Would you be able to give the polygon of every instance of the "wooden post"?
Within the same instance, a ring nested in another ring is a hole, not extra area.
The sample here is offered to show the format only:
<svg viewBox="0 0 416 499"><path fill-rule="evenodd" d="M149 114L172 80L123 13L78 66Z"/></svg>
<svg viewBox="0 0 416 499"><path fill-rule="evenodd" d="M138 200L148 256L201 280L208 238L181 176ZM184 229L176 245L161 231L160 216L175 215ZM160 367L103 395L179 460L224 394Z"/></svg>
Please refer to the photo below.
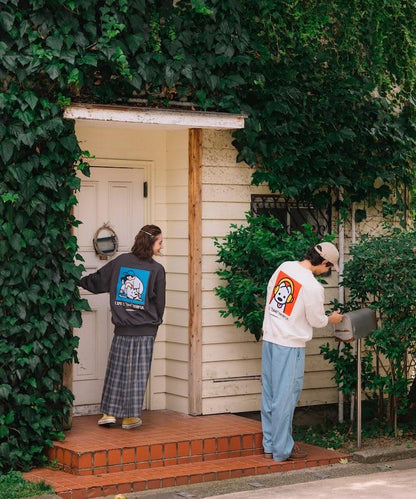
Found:
<svg viewBox="0 0 416 499"><path fill-rule="evenodd" d="M189 163L188 186L188 205L189 269L188 285L189 321L188 325L189 343L189 382L188 386L189 408L189 415L202 415L202 129L189 129Z"/></svg>

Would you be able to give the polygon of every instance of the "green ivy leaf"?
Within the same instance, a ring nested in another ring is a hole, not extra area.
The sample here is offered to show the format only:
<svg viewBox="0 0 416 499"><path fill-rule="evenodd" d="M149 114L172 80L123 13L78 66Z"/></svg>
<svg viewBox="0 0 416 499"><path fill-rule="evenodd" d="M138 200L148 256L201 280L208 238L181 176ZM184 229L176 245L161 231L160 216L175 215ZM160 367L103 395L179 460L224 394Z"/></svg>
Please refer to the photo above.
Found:
<svg viewBox="0 0 416 499"><path fill-rule="evenodd" d="M4 163L8 163L12 156L14 151L14 145L11 141L7 140L3 140L0 145L0 155Z"/></svg>

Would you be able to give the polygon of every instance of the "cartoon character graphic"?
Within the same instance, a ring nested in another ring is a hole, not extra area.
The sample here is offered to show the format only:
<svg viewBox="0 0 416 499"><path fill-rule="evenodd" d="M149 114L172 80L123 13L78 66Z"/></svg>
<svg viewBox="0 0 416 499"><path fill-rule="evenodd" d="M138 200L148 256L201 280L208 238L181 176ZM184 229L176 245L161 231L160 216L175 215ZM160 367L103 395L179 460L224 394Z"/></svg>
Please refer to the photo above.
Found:
<svg viewBox="0 0 416 499"><path fill-rule="evenodd" d="M138 269L133 269L122 267L119 274L116 298L118 300L125 303L138 304L144 305L146 300L146 294L148 281L150 272Z"/></svg>
<svg viewBox="0 0 416 499"><path fill-rule="evenodd" d="M284 278L279 282L278 282L273 291L273 298L276 302L278 309L284 309L287 303L293 302L293 292L294 286L292 280L289 278Z"/></svg>
<svg viewBox="0 0 416 499"><path fill-rule="evenodd" d="M120 278L122 283L119 293L120 296L126 296L130 299L135 300L140 300L144 288L143 284L137 276L130 274L128 274Z"/></svg>
<svg viewBox="0 0 416 499"><path fill-rule="evenodd" d="M287 275L283 272L279 272L271 296L269 303L278 313L290 316L294 306L301 287L299 283Z"/></svg>

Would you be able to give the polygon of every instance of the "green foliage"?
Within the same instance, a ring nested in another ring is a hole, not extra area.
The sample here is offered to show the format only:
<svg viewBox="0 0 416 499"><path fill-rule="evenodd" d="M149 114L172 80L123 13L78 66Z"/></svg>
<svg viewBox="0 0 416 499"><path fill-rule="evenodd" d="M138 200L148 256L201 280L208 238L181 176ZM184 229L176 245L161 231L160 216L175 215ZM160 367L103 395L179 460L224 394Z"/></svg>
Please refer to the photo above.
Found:
<svg viewBox="0 0 416 499"><path fill-rule="evenodd" d="M0 469L28 468L34 463L42 461L42 451L53 439L62 438L63 425L68 418L73 396L62 384L63 364L74 360L78 339L72 335L72 328L81 326L81 310L86 306L79 296L77 285L82 269L74 263L78 244L70 229L77 223L71 213L76 200L74 192L80 186L73 164L80 157L72 123L62 120L60 107L30 91L22 91L11 84L9 93L3 94L0 100L1 131L2 139L0 152L2 175L0 183L0 258L2 262L0 274Z"/></svg>
<svg viewBox="0 0 416 499"><path fill-rule="evenodd" d="M218 262L222 265L217 273L226 284L219 286L215 289L216 293L225 303L227 308L219 313L224 317L234 316L236 326L249 331L259 340L261 335L267 284L275 269L284 261L302 259L309 248L318 242L310 227L305 225L305 233L295 232L290 235L283 229L281 223L273 217L253 217L246 213L247 224L239 226L234 224L230 227L234 229L220 241L216 238L215 245L218 249Z"/></svg>
<svg viewBox="0 0 416 499"><path fill-rule="evenodd" d="M328 422L326 424L313 426L299 425L294 426L293 431L293 435L295 439L311 445L315 445L323 448L338 449L346 444L351 438L351 428L348 423L332 424Z"/></svg>
<svg viewBox="0 0 416 499"><path fill-rule="evenodd" d="M352 422L343 422L341 423L328 420L323 424L317 424L312 426L302 425L294 425L293 434L295 440L321 447L335 449L343 448L350 452L356 451L357 440L356 425ZM379 420L371 414L372 410L364 405L363 410L364 414L362 423L361 436L363 441L368 440L371 446L372 440L381 438L381 446L386 446L386 437L397 437L408 438L408 446L412 446L411 442L414 440L415 435L414 426L410 425L399 424L398 434L394 435L391 428L387 425L385 420ZM397 445L397 440L390 443Z"/></svg>
<svg viewBox="0 0 416 499"><path fill-rule="evenodd" d="M79 325L81 311L86 305L79 297L76 285L81 269L75 264L77 244L70 231L77 221L71 216L79 183L72 164L87 173L71 122L63 121L63 111L73 100L100 103L131 103L167 106L173 101L185 101L198 108L248 113L245 129L234 133L239 157L254 168L253 183L265 183L285 196L326 204L328 188L343 188L344 201L385 199L392 193L399 193L403 183L412 187L415 147L414 113L416 12L412 0L396 0L375 6L373 0L349 1L276 2L272 0L181 0L177 2L162 0L0 0L0 256L2 263L0 270L0 460L3 467L14 466L26 467L60 432L73 396L61 385L62 364L75 358L76 342L70 328ZM286 238L262 229L250 220L244 250L251 245L251 262L235 253L236 269L231 276L224 270L223 279L234 279L229 294L219 288L236 321L259 337L263 290L271 270L288 255L304 249L304 237ZM224 247L220 256L226 268L233 256L231 248ZM260 257L261 266L252 267ZM250 229L257 238L253 244Z"/></svg>
<svg viewBox="0 0 416 499"><path fill-rule="evenodd" d="M25 480L20 472L13 471L4 475L0 475L0 497L10 499L16 499L54 493L53 489L43 482L36 483L32 483Z"/></svg>
<svg viewBox="0 0 416 499"><path fill-rule="evenodd" d="M390 234L363 238L361 242L351 248L351 260L346 263L343 276L343 285L349 288L350 292L349 308L357 308L367 304L376 311L379 318L379 328L365 340L367 351L363 358L363 388L373 392L379 392L391 400L389 418L390 422L397 421L398 414L405 412L408 406L408 389L410 376L409 367L416 355L416 313L415 309L416 277L415 261L416 232L393 230ZM328 360L333 363L336 370L336 380L343 383L342 390L350 394L354 389L356 360L347 344L340 357L337 351L327 345L321 348Z"/></svg>
<svg viewBox="0 0 416 499"><path fill-rule="evenodd" d="M284 196L324 203L327 188L343 188L343 203L366 200L370 203L387 198L403 183L411 186L414 182L415 136L414 118L415 110L412 94L415 80L415 11L410 11L410 2L393 2L391 6L377 9L371 0L357 3L316 1L308 2L255 2L251 19L258 35L253 49L259 56L251 62L252 82L247 86L243 109L249 114L245 129L235 133L239 157L255 168L252 181L257 185L265 183ZM391 36L399 44L398 25L406 36L406 48L400 63L396 58L397 52L386 45Z"/></svg>

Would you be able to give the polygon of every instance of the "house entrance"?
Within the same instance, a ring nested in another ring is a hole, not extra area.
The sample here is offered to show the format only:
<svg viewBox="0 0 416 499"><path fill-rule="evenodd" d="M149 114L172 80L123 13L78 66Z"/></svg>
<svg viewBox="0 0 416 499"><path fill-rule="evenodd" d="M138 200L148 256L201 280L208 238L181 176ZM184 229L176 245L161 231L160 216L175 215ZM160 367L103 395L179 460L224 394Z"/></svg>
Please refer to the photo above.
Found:
<svg viewBox="0 0 416 499"><path fill-rule="evenodd" d="M143 190L145 175L144 168L91 167L91 177L82 177L78 203L74 211L76 219L83 222L74 230L78 240L79 252L85 260L84 265L87 273L94 272L121 253L130 251L135 236L140 228L145 222L144 210L145 206ZM74 364L73 371L74 415L89 414L98 414L108 355L113 335L108 293L95 295L80 288L82 297L88 299L92 311L83 312L83 326L73 332L80 338L78 352L79 364ZM102 260L94 249L93 240L95 234L105 223L112 228L118 238L118 252L106 260Z"/></svg>

